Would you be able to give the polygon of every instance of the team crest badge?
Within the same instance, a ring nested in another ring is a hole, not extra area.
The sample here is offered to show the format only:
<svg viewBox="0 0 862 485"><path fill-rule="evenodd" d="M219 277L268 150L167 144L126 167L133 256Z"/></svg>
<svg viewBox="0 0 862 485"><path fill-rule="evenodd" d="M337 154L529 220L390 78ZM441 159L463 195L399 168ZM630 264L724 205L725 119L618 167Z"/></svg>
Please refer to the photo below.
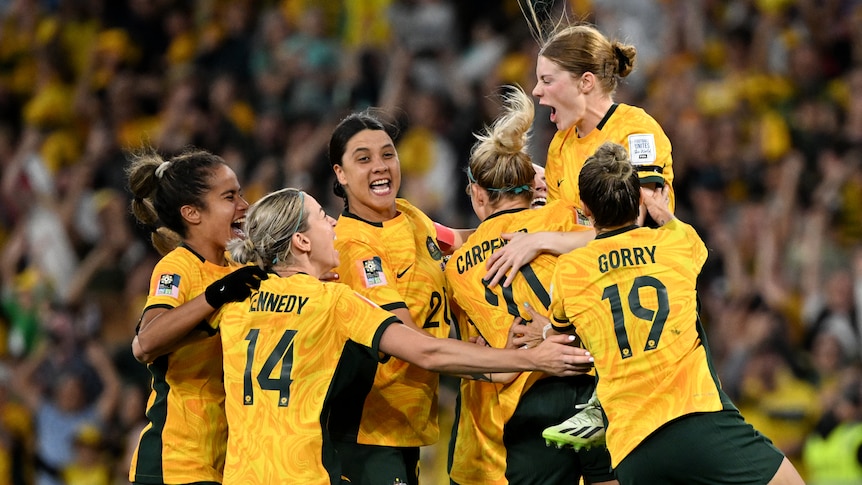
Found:
<svg viewBox="0 0 862 485"><path fill-rule="evenodd" d="M176 274L162 274L159 278L158 284L154 292L154 296L169 296L175 298L177 298L179 294L180 275Z"/></svg>
<svg viewBox="0 0 862 485"><path fill-rule="evenodd" d="M361 278L367 288L386 285L387 281L383 272L381 257L375 256L370 259L357 262L357 264Z"/></svg>
<svg viewBox="0 0 862 485"><path fill-rule="evenodd" d="M433 259L438 261L442 260L443 256L442 252L432 237L429 236L426 241L426 245L430 255Z"/></svg>

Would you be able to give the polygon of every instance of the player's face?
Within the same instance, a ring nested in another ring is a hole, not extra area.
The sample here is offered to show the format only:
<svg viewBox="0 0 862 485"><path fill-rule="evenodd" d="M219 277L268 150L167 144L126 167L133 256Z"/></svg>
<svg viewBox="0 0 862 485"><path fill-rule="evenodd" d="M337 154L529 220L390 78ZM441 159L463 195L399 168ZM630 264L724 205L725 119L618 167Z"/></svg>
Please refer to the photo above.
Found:
<svg viewBox="0 0 862 485"><path fill-rule="evenodd" d="M364 219L374 222L382 222L396 216L395 201L401 182L400 164L393 141L384 130L363 130L352 137L347 144L340 165L333 165L339 183L344 187L350 212Z"/></svg>
<svg viewBox="0 0 862 485"><path fill-rule="evenodd" d="M241 188L233 170L226 165L221 164L215 169L211 181L211 189L205 196L206 209L201 210L201 224L197 225L201 237L205 237L211 244L224 247L229 240L236 238L244 238L245 236L241 229L244 218L249 205L242 195Z"/></svg>
<svg viewBox="0 0 862 485"><path fill-rule="evenodd" d="M585 97L579 87L579 78L562 69L554 62L543 56L538 56L536 68L537 83L532 92L533 96L538 97L540 105L551 107L550 121L555 124L558 130L563 131L579 124L586 114L586 106Z"/></svg>
<svg viewBox="0 0 862 485"><path fill-rule="evenodd" d="M547 193L548 193L545 175L545 168L538 165L534 164L533 165L535 171L534 184L534 198L531 204L531 208L537 208L546 205L547 201Z"/></svg>
<svg viewBox="0 0 862 485"><path fill-rule="evenodd" d="M306 194L304 210L307 210L309 229L303 232L311 241L310 259L314 265L318 267L321 275L338 266L339 262L339 256L334 246L336 220L326 214L324 210L314 198Z"/></svg>

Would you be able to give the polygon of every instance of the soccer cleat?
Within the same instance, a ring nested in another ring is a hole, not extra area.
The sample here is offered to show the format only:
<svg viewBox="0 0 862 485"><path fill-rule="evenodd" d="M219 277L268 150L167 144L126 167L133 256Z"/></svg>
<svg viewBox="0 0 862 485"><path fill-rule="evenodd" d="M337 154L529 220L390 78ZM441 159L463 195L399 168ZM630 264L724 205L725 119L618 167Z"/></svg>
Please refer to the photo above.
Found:
<svg viewBox="0 0 862 485"><path fill-rule="evenodd" d="M591 448L605 445L605 431L604 420L600 404L594 393L590 400L585 404L576 405L575 408L581 411L559 424L546 428L542 434L547 446L553 444L558 448L571 447L577 450L583 449L587 450Z"/></svg>

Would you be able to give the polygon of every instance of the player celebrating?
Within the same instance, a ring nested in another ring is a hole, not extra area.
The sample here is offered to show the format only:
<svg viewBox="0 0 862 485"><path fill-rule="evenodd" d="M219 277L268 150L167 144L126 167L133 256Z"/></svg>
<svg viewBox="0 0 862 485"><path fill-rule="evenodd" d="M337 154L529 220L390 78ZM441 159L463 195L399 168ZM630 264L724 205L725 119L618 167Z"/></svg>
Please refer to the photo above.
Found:
<svg viewBox="0 0 862 485"><path fill-rule="evenodd" d="M345 209L338 219L336 246L340 254L340 264L337 270L341 281L383 308L392 312L405 324L440 338L448 337L450 325L449 297L443 270L443 253L437 242L437 226L420 210L397 195L401 185L400 163L389 127L370 111L348 115L334 130L329 144L329 158L336 176L334 192L345 200ZM371 387L362 410L362 419L358 428L344 427L334 433L339 443L339 452L354 469L346 470L354 484L392 483L396 477L411 485L417 485L419 447L436 443L439 438L437 410L439 375L398 359L393 359L379 367L374 382L362 383ZM337 421L357 409L340 409L332 415ZM339 429L339 422L334 421L333 430Z"/></svg>
<svg viewBox="0 0 862 485"><path fill-rule="evenodd" d="M692 227L674 218L668 207L668 188L646 194L643 200L660 229L641 228L637 224L642 194L636 170L622 145L605 143L585 163L578 179L583 211L598 232L594 241L559 258L553 279L552 315L554 328L559 331L576 331L589 351L594 355L598 381L597 393L608 419L607 443L618 479L622 485L667 483L802 484L802 479L788 460L770 441L747 424L720 386L712 365L706 338L697 313L696 279L707 256L706 247Z"/></svg>
<svg viewBox="0 0 862 485"><path fill-rule="evenodd" d="M555 124L557 131L549 147L545 169L548 191L548 201L562 200L576 209L580 210L579 174L584 162L605 141L615 142L627 148L644 188L654 190L660 186L668 188L671 211L674 205L671 144L660 125L641 108L615 102L613 96L620 81L633 71L637 52L634 46L610 40L592 25L558 22L546 38L542 33L542 25L531 2L526 2L526 6L522 5L529 24L541 44L536 66L537 83L532 92L541 105L550 107L550 121ZM529 235L503 234L511 243L487 260L487 277L491 288L501 281L510 285L518 269L542 252L563 254L586 243L581 233L558 233ZM583 410L565 422L547 429L543 434L548 441L576 447L589 446L603 437L601 411L595 398L576 406ZM648 219L645 224L655 225Z"/></svg>
<svg viewBox="0 0 862 485"><path fill-rule="evenodd" d="M248 238L229 243L230 253L236 261L257 264L271 275L247 300L224 306L212 322L219 327L224 351L224 375L229 436L224 483L261 484L284 483L311 485L362 482L346 472L356 467L337 451L331 429L337 419L340 426L358 427L362 409L379 361L386 361L388 355L437 371L469 373L539 369L556 374L572 375L590 360L584 350L561 344L570 341L570 336L556 336L556 341L529 351L488 349L450 339L438 339L400 323L396 316L355 293L345 284L322 282L318 280L340 262L333 244L335 220L328 216L314 198L297 189L287 188L267 195L250 208L244 226ZM354 412L336 416L336 405L347 402ZM399 476L381 483L394 483Z"/></svg>
<svg viewBox="0 0 862 485"><path fill-rule="evenodd" d="M166 161L154 153L141 155L133 161L128 174L129 185L134 197L132 208L137 218L153 230L153 245L165 256L156 264L151 277L149 294L132 346L136 359L147 363L153 379L146 415L149 422L142 432L132 459L129 481L142 484L221 483L227 442L227 425L224 410L220 341L208 326L200 324L225 302L244 299L266 274L259 268L230 265L225 252L227 241L241 235L239 227L248 207L235 174L221 158L205 151L193 150Z"/></svg>
<svg viewBox="0 0 862 485"><path fill-rule="evenodd" d="M517 87L507 95L507 109L486 133L477 135L467 170L468 190L475 213L482 221L476 230L452 256L445 269L454 300L467 317L459 320L463 339L476 335L495 348L505 348L512 318L522 317L522 303L546 313L550 302L548 288L557 258L545 253L521 268L510 287L489 289L484 279L484 260L503 245L500 233L548 231L593 231L588 227L578 225L576 212L558 201L536 210L530 210L535 182L535 171L526 150L527 135L533 120L533 104L529 96ZM509 381L500 384L470 380L462 380L457 433L453 433L450 472L451 482L464 484L549 483L576 483L582 475L589 483L612 482L610 458L605 448L578 453L542 446L541 430L569 416L572 402L587 400L595 388L594 378L589 375L560 379L533 372L511 375Z"/></svg>
<svg viewBox="0 0 862 485"><path fill-rule="evenodd" d="M644 109L613 101L613 96L620 81L634 70L637 51L634 46L610 40L592 25L559 23L547 37L542 36L542 25L531 3L527 1L524 10L530 25L540 43L536 67L537 83L532 92L541 105L551 108L550 121L555 124L557 131L549 147L545 169L549 201L560 200L579 210L580 204L578 177L585 160L604 142L611 141L626 147L645 187L652 188L658 183L669 187L671 211L674 207L671 143L660 126ZM488 276L492 287L501 281L509 286L517 269L541 252L562 254L585 243L583 238L573 235L525 235L505 234L503 239L512 239L511 243L488 260Z"/></svg>

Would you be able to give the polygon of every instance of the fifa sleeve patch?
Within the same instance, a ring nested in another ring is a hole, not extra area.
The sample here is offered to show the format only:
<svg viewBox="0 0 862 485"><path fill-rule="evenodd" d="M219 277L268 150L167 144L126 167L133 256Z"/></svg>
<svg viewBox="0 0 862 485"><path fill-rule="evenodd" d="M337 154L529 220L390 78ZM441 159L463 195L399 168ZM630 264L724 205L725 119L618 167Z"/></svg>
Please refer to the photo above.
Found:
<svg viewBox="0 0 862 485"><path fill-rule="evenodd" d="M629 151L631 159L631 163L635 166L653 164L657 159L657 152L654 134L633 134L628 136Z"/></svg>
<svg viewBox="0 0 862 485"><path fill-rule="evenodd" d="M153 296L169 296L174 298L178 298L179 292L180 275L176 274L163 274L159 277L159 281Z"/></svg>
<svg viewBox="0 0 862 485"><path fill-rule="evenodd" d="M375 256L370 259L363 260L357 262L357 268L361 278L366 288L368 288L385 285L387 284L386 278L383 272L381 257Z"/></svg>

